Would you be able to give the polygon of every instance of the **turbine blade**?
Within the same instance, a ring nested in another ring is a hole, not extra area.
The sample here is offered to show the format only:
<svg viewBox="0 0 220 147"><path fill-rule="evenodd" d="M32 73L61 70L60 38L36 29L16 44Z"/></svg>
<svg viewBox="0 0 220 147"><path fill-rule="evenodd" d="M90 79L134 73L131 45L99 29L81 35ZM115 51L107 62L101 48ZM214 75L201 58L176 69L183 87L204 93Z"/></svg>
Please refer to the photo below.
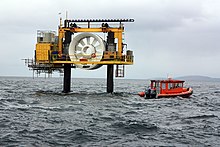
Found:
<svg viewBox="0 0 220 147"><path fill-rule="evenodd" d="M81 54L82 52L78 50L77 49L76 54Z"/></svg>
<svg viewBox="0 0 220 147"><path fill-rule="evenodd" d="M92 43L93 46L95 46L98 41L94 38L93 42Z"/></svg>
<svg viewBox="0 0 220 147"><path fill-rule="evenodd" d="M83 38L79 43L83 46L85 46L85 44L83 40Z"/></svg>
<svg viewBox="0 0 220 147"><path fill-rule="evenodd" d="M87 39L87 44L90 45L90 37L85 38Z"/></svg>
<svg viewBox="0 0 220 147"><path fill-rule="evenodd" d="M100 43L99 45L98 45L95 47L97 52L99 50L102 49L101 46L101 45Z"/></svg>
<svg viewBox="0 0 220 147"><path fill-rule="evenodd" d="M75 50L77 51L81 51L83 49L81 47L77 46L76 46Z"/></svg>

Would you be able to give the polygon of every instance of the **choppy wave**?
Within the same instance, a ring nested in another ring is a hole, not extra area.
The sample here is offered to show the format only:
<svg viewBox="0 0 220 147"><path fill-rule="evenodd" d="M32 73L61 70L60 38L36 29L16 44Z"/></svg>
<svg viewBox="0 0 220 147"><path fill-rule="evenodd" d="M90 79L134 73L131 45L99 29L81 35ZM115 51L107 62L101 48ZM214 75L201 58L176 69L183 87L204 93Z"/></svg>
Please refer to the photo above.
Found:
<svg viewBox="0 0 220 147"><path fill-rule="evenodd" d="M72 86L72 92L66 94L62 93L62 79L42 79L20 78L6 78L0 77L0 109L1 113L0 122L0 146L220 146L220 87L220 83L210 82L190 82L186 83L194 88L194 94L188 99L181 98L155 99L144 99L139 97L137 93L143 90L146 82L142 80L115 80L115 93L109 94L105 92L106 89L105 80L99 79L74 79L74 83Z"/></svg>

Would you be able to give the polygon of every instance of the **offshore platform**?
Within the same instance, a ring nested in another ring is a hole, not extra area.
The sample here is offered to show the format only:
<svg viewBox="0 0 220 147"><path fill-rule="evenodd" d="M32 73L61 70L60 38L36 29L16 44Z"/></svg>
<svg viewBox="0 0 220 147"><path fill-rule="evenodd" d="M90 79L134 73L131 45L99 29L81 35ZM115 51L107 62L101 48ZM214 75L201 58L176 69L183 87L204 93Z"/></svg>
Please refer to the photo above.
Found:
<svg viewBox="0 0 220 147"><path fill-rule="evenodd" d="M64 74L63 87L63 92L67 93L71 91L71 68L78 68L88 70L94 70L99 68L103 65L107 65L107 92L112 93L114 89L114 84L113 80L114 74L114 65L116 65L115 73L115 77L124 77L125 68L123 67L126 65L132 65L134 60L133 51L127 49L127 44L123 43L124 25L125 22L134 22L134 19L78 19L74 20L66 19L62 23L62 18L60 18L60 24L58 28L58 37L55 31L45 31L37 30L37 42L36 46L34 59L25 59L26 64L32 71L38 73L45 73L52 74L53 71L57 71ZM103 34L104 38L100 36Z"/></svg>

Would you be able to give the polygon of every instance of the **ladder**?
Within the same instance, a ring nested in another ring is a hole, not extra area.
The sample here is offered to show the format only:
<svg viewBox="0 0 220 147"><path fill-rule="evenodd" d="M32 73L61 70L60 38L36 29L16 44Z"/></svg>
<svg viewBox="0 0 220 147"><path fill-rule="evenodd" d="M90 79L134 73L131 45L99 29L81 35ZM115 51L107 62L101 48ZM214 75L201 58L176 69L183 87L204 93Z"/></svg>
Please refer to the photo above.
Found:
<svg viewBox="0 0 220 147"><path fill-rule="evenodd" d="M124 65L116 65L115 76L116 77L124 77L124 72L125 68Z"/></svg>

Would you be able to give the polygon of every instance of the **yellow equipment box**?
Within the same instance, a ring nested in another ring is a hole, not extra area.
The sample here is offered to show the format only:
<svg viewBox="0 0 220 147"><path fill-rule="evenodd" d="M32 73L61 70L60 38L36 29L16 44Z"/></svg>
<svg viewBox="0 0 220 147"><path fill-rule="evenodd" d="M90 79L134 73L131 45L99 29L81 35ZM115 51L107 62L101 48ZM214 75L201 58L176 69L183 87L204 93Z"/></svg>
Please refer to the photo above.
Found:
<svg viewBox="0 0 220 147"><path fill-rule="evenodd" d="M117 58L117 52L115 51L104 51L104 58L102 59L107 60L113 60Z"/></svg>
<svg viewBox="0 0 220 147"><path fill-rule="evenodd" d="M36 45L36 61L48 61L51 59L49 57L52 45L53 44L47 43L39 43L37 44Z"/></svg>

